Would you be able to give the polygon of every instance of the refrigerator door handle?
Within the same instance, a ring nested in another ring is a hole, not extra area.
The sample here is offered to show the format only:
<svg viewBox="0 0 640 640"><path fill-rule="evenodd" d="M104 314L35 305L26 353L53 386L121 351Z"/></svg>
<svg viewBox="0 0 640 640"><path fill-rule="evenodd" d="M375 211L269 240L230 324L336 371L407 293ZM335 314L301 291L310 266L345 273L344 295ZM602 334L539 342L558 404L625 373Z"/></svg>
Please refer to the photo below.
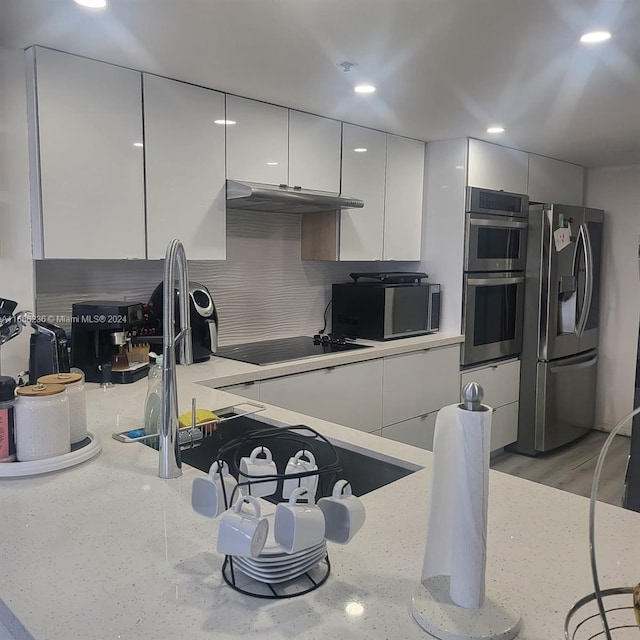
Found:
<svg viewBox="0 0 640 640"><path fill-rule="evenodd" d="M501 277L499 278L468 278L467 283L470 286L498 286L514 284L521 284L525 282L525 277Z"/></svg>
<svg viewBox="0 0 640 640"><path fill-rule="evenodd" d="M588 238L588 232L584 223L580 225L579 235L582 239L582 245L584 253L585 265L585 285L584 296L580 316L576 325L575 331L577 338L581 337L584 331L590 308L593 290L592 256ZM574 276L578 279L577 268L577 250L574 259Z"/></svg>
<svg viewBox="0 0 640 640"><path fill-rule="evenodd" d="M560 365L554 366L549 368L550 373L563 373L568 371L588 368L596 364L598 360L598 355L596 354L587 360L573 364L565 365Z"/></svg>
<svg viewBox="0 0 640 640"><path fill-rule="evenodd" d="M593 299L594 279L594 263L591 238L587 224L585 222L583 225L585 245L586 275L584 318L584 323L581 329L580 337L584 332L587 321L590 314Z"/></svg>

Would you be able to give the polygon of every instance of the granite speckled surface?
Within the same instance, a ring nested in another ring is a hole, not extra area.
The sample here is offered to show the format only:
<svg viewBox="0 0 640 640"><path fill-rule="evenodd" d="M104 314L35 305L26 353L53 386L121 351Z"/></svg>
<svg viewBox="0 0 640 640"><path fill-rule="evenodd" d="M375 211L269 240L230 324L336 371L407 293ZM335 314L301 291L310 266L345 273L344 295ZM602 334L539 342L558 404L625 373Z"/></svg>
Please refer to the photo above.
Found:
<svg viewBox="0 0 640 640"><path fill-rule="evenodd" d="M157 478L157 453L139 444L122 444L111 439L111 432L139 427L146 390L146 381L105 390L87 384L88 428L102 438L103 450L99 457L78 467L30 479L0 480L0 510L3 524L0 539L0 620L18 640L146 640L217 638L231 640L253 632L266 639L389 638L410 640L429 637L413 620L408 607L420 577L424 547L432 453L271 406L260 416L267 421L286 424L306 423L332 439L379 457L390 457L423 469L363 497L368 520L349 546L328 545L333 569L328 582L315 592L296 599L272 602L249 598L231 590L220 577L222 559L215 551L216 523L194 513L190 506L190 481L202 472L184 466L184 475L175 481ZM523 617L522 639L545 640L561 637L565 614L577 599L591 591L587 529L588 499L492 471L490 481L489 528L487 581L508 589L514 602L519 602ZM640 578L640 515L600 503L597 530L602 587L635 584ZM211 379L210 364L178 369L180 411L189 410L191 397L197 397L198 406L214 409L243 400L191 381Z"/></svg>

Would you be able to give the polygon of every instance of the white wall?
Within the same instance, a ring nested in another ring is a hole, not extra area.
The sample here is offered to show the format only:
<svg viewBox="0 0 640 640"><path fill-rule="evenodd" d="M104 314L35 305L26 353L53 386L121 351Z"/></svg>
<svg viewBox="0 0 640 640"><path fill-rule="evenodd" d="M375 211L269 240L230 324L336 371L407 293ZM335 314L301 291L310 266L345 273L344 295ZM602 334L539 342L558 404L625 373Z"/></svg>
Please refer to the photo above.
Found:
<svg viewBox="0 0 640 640"><path fill-rule="evenodd" d="M28 150L24 53L20 50L11 50L0 47L0 297L12 299L18 302L18 309L34 309L33 280L33 264L31 257ZM1 364L2 374L15 375L28 367L29 330L25 330L21 335L1 348Z"/></svg>
<svg viewBox="0 0 640 640"><path fill-rule="evenodd" d="M589 169L586 174L585 202L586 206L604 209L606 213L605 222L601 292L600 335L600 352L596 408L596 425L608 431L627 413L633 408L639 320L640 316L640 283L638 257L638 246L640 235L640 165ZM630 424L624 432L630 433Z"/></svg>

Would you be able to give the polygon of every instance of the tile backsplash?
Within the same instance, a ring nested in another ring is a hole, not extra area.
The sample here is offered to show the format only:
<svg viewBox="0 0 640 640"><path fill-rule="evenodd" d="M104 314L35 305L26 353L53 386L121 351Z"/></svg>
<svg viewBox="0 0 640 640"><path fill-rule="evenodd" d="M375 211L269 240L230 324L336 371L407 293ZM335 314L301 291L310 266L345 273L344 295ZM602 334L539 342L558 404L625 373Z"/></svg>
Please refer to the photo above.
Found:
<svg viewBox="0 0 640 640"><path fill-rule="evenodd" d="M251 212L232 212L227 214L227 261L189 261L190 279L205 284L213 296L220 318L219 343L225 344L316 333L323 325L323 312L330 298L332 283L348 280L351 271L402 270L418 270L419 263L374 263L301 261L300 256L300 216L295 214L266 214ZM108 299L146 302L163 276L163 262L139 260L36 260L36 309L38 315L70 318L72 303L81 300ZM69 330L70 324L61 320L60 325Z"/></svg>

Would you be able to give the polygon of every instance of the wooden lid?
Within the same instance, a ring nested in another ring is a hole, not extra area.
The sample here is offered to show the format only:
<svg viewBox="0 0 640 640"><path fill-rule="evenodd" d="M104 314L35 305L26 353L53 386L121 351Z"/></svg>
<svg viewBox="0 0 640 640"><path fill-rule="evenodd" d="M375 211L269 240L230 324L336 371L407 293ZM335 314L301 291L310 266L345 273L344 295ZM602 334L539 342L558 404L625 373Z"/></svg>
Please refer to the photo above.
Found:
<svg viewBox="0 0 640 640"><path fill-rule="evenodd" d="M65 391L65 386L61 384L39 384L20 387L16 391L19 396L28 397L40 397L56 395Z"/></svg>
<svg viewBox="0 0 640 640"><path fill-rule="evenodd" d="M56 373L38 377L37 382L45 385L56 384L61 384L63 385L72 384L82 380L82 374L74 372L69 373Z"/></svg>

